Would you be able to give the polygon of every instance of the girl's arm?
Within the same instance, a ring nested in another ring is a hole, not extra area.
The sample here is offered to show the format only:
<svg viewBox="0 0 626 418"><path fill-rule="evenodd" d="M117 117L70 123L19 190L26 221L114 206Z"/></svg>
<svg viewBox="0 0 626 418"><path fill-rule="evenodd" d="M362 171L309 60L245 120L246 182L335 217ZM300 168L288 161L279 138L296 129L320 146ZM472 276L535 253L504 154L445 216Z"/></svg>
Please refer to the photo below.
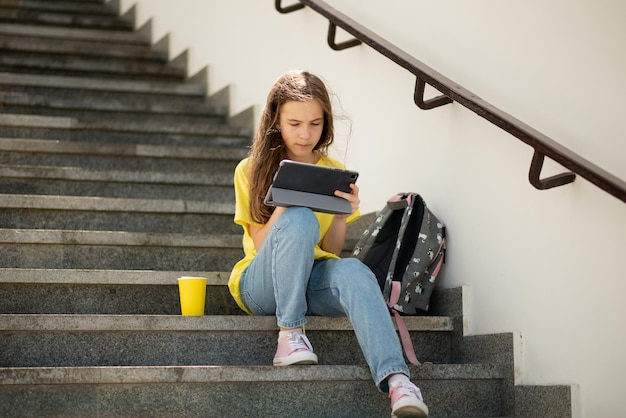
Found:
<svg viewBox="0 0 626 418"><path fill-rule="evenodd" d="M344 246L346 233L346 220L349 215L334 215L331 225L323 239L321 246L325 251L333 253L338 256L339 256ZM352 213L358 210L360 201L358 196L359 192L359 188L355 184L351 184L352 193L347 193L339 191L335 191L336 196L344 198L351 203Z"/></svg>
<svg viewBox="0 0 626 418"><path fill-rule="evenodd" d="M331 225L323 239L321 246L324 250L339 256L344 246L346 233L346 220L347 216L343 215L334 215Z"/></svg>
<svg viewBox="0 0 626 418"><path fill-rule="evenodd" d="M269 231L279 217L286 209L285 207L276 207L273 213L267 223L261 227L256 226L252 225L248 225L249 231L253 241L256 250L258 251L263 243L266 236Z"/></svg>

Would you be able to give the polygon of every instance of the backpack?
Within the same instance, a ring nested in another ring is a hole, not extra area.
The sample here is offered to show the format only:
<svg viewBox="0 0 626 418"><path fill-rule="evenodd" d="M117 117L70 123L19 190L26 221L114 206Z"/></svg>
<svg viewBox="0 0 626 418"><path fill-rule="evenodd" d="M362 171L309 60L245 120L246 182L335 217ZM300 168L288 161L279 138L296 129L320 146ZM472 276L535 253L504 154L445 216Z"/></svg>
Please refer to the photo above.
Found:
<svg viewBox="0 0 626 418"><path fill-rule="evenodd" d="M415 193L400 193L391 197L376 218L365 230L351 254L360 260L372 270L376 277L386 302L394 316L407 357L411 363L418 364L407 329L400 315L418 315L428 311L430 298L438 275L444 262L446 247L445 226L427 207L422 197Z"/></svg>

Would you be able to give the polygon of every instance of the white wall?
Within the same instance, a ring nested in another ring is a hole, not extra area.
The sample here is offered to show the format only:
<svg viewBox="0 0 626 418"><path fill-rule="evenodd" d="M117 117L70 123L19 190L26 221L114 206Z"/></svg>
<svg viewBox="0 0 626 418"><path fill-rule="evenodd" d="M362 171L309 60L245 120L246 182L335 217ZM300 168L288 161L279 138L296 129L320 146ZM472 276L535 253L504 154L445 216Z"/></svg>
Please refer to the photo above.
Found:
<svg viewBox="0 0 626 418"><path fill-rule="evenodd" d="M366 46L335 53L326 44L327 21L309 9L284 16L274 10L272 1L138 0L138 24L153 16L155 41L170 32L173 56L190 47L190 74L209 65L210 94L231 85L233 115L253 105L261 107L271 84L288 68L306 68L321 75L340 100L342 111L352 119L352 133L346 141L349 125L341 124L336 154L359 172L364 212L379 210L388 196L399 191L418 191L449 227L449 257L441 283L444 287L470 285L469 334L519 331L523 338L521 384L579 384L580 399L575 400L576 415L587 417L619 417L626 409L622 378L626 372L626 244L626 205L579 177L574 184L548 191L536 191L526 179L533 150L458 104L423 112L411 102L415 78ZM459 84L621 178L626 180L626 81L626 24L626 3L619 0L510 0L479 0L453 3L418 0L333 0L331 4ZM563 169L549 161L543 175L556 174ZM122 0L123 10L136 2Z"/></svg>

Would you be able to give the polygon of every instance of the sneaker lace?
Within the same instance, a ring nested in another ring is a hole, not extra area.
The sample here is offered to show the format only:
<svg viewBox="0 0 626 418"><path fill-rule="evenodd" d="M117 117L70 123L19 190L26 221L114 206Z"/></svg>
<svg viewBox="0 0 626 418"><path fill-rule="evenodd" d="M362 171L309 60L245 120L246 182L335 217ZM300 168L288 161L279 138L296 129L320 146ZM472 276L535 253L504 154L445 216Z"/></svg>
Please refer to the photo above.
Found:
<svg viewBox="0 0 626 418"><path fill-rule="evenodd" d="M398 397L407 396L414 396L418 398L419 400L423 400L422 396L421 391L418 387L411 383L402 383L396 387L395 390L400 396Z"/></svg>
<svg viewBox="0 0 626 418"><path fill-rule="evenodd" d="M294 351L302 350L306 350L313 351L311 343L305 335L299 332L294 332L289 335L289 344L290 348Z"/></svg>

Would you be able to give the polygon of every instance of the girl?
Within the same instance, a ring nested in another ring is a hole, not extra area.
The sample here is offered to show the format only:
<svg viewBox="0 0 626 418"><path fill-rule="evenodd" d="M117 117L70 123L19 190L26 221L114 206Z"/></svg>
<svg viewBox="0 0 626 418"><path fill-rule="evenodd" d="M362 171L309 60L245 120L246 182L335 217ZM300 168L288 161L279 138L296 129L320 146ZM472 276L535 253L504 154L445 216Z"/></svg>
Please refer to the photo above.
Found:
<svg viewBox="0 0 626 418"><path fill-rule="evenodd" d="M353 183L351 193L336 191L336 195L350 201L352 215L334 215L318 213L303 207L269 207L264 204L264 198L281 160L288 159L307 163L344 168L342 164L326 154L334 139L332 110L328 91L320 78L306 71L290 71L278 79L270 91L249 156L238 164L234 177L236 199L235 222L244 228L243 245L245 257L234 266L229 281L230 292L240 307L251 315L276 315L279 329L277 350L273 362L276 367L298 364L317 364L318 358L303 330L307 315L347 316L351 322L377 387L391 398L392 415L399 417L426 417L429 409L423 402L419 388L409 381L409 373L395 329L374 275L367 267L355 258L339 259L344 243L347 224L359 217L359 188Z"/></svg>

